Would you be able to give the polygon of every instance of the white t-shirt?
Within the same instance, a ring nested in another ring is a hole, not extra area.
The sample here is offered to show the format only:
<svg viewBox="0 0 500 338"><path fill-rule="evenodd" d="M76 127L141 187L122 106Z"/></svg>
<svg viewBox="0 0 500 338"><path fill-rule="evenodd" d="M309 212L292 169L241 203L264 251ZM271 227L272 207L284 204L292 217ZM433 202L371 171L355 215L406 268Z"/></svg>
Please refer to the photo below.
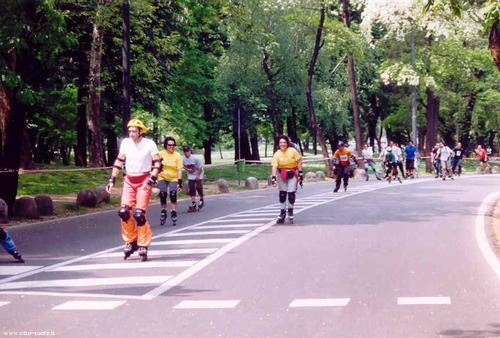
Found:
<svg viewBox="0 0 500 338"><path fill-rule="evenodd" d="M440 148L439 152L440 156L440 160L442 161L446 161L450 158L452 151L448 146L443 146L445 147Z"/></svg>
<svg viewBox="0 0 500 338"><path fill-rule="evenodd" d="M366 148L368 149L363 149L362 151L362 155L365 161L366 160L372 160L373 158L373 152L371 148L371 147Z"/></svg>
<svg viewBox="0 0 500 338"><path fill-rule="evenodd" d="M397 160L398 161L402 161L402 151L400 147L396 146L392 146L392 153L396 156Z"/></svg>
<svg viewBox="0 0 500 338"><path fill-rule="evenodd" d="M146 172L150 172L152 165L152 157L155 155L160 154L156 145L152 140L144 138L138 143L136 143L130 138L124 138L121 143L119 153L125 155L125 159L126 171L135 173Z"/></svg>

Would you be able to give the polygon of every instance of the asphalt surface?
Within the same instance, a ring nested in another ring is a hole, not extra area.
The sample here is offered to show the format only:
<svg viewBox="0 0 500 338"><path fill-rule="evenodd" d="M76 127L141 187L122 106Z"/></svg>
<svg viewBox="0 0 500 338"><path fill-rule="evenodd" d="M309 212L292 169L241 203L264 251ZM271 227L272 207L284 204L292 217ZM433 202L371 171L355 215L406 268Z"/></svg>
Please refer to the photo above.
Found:
<svg viewBox="0 0 500 338"><path fill-rule="evenodd" d="M0 335L9 336L104 337L401 337L500 337L500 278L479 249L476 232L479 207L486 197L500 190L500 176L459 177L453 181L423 179L392 183L372 181L352 182L347 192L332 193L332 183L310 183L298 192L295 223L280 225L273 224L277 213L277 190L267 189L208 197L202 212L186 214L187 203L180 203L178 226L159 226L159 206L154 204L148 212L155 236L148 262L140 262L136 254L126 261L122 259L118 217L113 211L36 224L16 226L11 233L26 260L26 264L16 264L5 254L0 254Z"/></svg>

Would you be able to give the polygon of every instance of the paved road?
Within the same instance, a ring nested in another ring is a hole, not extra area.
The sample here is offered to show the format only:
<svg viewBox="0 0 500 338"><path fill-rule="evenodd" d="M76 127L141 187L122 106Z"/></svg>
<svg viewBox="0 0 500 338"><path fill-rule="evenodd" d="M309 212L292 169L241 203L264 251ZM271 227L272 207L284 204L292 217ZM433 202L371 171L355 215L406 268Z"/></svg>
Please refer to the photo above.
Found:
<svg viewBox="0 0 500 338"><path fill-rule="evenodd" d="M106 212L54 222L15 227L12 233L27 260L26 265L10 263L8 256L0 255L0 334L44 334L62 337L381 337L500 337L500 277L481 252L476 236L478 213L481 203L487 196L499 191L500 176L465 177L445 182L426 179L389 184L385 182L354 182L347 193L332 194L332 183L308 184L299 192L295 225L273 225L277 212L276 191L270 189L210 197L203 212L192 214L181 213L177 228L152 226L156 237L150 252L150 261L142 264L136 256L123 262L116 212ZM150 217L160 215L157 205L150 208Z"/></svg>

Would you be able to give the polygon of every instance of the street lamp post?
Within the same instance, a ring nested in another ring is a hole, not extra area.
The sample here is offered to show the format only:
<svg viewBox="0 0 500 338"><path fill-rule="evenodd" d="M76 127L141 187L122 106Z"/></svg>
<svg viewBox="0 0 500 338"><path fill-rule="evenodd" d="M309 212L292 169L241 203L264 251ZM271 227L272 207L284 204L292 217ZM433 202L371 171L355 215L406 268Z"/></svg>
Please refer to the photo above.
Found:
<svg viewBox="0 0 500 338"><path fill-rule="evenodd" d="M416 107L416 101L417 89L416 84L413 84L412 89L412 126L413 140L414 144L417 148L418 150L418 135L417 130ZM415 57L416 59L415 50L414 28L412 28L411 35L411 52L412 66L415 73L416 73L416 64Z"/></svg>

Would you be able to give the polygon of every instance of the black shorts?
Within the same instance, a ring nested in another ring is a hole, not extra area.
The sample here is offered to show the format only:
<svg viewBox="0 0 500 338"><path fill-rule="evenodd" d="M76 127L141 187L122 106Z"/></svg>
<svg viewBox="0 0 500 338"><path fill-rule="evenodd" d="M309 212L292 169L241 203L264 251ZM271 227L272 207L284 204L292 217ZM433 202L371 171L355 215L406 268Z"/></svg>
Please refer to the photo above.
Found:
<svg viewBox="0 0 500 338"><path fill-rule="evenodd" d="M202 191L203 187L202 181L201 179L199 180L188 180L189 194L191 196L195 196L196 194L196 190L201 191Z"/></svg>
<svg viewBox="0 0 500 338"><path fill-rule="evenodd" d="M406 169L414 169L415 160L409 160L407 159L405 163Z"/></svg>

